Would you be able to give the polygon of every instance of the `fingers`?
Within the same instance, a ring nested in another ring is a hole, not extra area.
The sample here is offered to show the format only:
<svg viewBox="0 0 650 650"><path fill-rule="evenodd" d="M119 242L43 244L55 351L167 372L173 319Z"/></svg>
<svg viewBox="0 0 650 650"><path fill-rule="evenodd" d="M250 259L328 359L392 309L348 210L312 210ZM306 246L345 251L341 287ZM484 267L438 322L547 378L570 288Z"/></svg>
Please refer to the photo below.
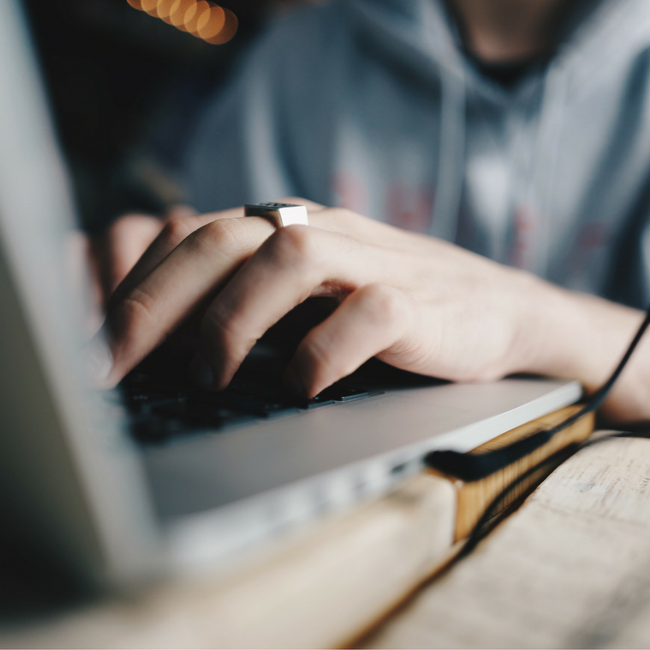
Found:
<svg viewBox="0 0 650 650"><path fill-rule="evenodd" d="M149 240L146 246L140 248L139 253L129 268L130 273L122 275L120 287L113 286L114 294L111 301L116 302L122 299L153 269L188 236L209 223L218 220L239 218L244 216L244 210L240 207L222 211L198 215L194 209L184 205L178 205L170 210L163 223L156 219L159 226L156 235ZM304 204L308 209L311 215L324 210L323 205L295 197L287 197L278 200L278 202Z"/></svg>
<svg viewBox="0 0 650 650"><path fill-rule="evenodd" d="M111 295L120 282L127 276L142 254L162 230L162 223L158 218L146 215L130 214L116 220L107 231L105 238L101 245L102 249L101 261L104 293L107 298Z"/></svg>
<svg viewBox="0 0 650 650"><path fill-rule="evenodd" d="M170 253L135 287L122 300L111 302L107 318L107 334L113 358L113 366L105 381L108 386L113 385L155 348L207 297L218 291L232 274L276 229L271 223L262 218L224 219L212 221L190 234Z"/></svg>
<svg viewBox="0 0 650 650"><path fill-rule="evenodd" d="M208 388L224 388L256 341L283 316L310 296L344 296L379 276L375 249L340 234L322 230L313 226L291 226L276 231L235 275L207 309L201 324L201 334L203 363L195 362L194 368L204 367L203 380L210 379Z"/></svg>
<svg viewBox="0 0 650 650"><path fill-rule="evenodd" d="M242 207L217 213L197 215L192 211L184 207L170 212L166 222L162 223L158 219L159 227L157 236L149 241L148 247L142 248L135 264L116 290L111 299L111 303L115 303L122 299L150 272L170 253L191 234L211 222L222 219L232 219L243 216Z"/></svg>
<svg viewBox="0 0 650 650"><path fill-rule="evenodd" d="M188 205L184 204L176 204L171 207L167 212L164 220L166 221L188 217L196 216L198 213L194 208Z"/></svg>
<svg viewBox="0 0 650 650"><path fill-rule="evenodd" d="M413 325L415 310L414 301L401 290L381 284L369 284L350 294L330 317L311 331L300 344L285 373L285 380L290 389L300 395L311 398L333 383L350 374L367 360L384 352L391 352L407 345Z"/></svg>
<svg viewBox="0 0 650 650"><path fill-rule="evenodd" d="M209 215L187 216L170 220L137 263L115 293L108 310L107 327L114 363L106 383L113 385L158 345L188 316L213 295L219 294L204 318L203 330L209 359L215 372L215 387L225 385L256 340L281 317L310 295L330 295L343 296L369 281L381 281L380 264L370 258L373 247L364 246L352 238L318 228L337 230L343 213L298 199L283 199L308 205L312 226L276 230L270 222L260 218L241 219L242 208ZM273 241L253 255L265 240L274 233ZM235 272L253 254L252 259L239 272Z"/></svg>

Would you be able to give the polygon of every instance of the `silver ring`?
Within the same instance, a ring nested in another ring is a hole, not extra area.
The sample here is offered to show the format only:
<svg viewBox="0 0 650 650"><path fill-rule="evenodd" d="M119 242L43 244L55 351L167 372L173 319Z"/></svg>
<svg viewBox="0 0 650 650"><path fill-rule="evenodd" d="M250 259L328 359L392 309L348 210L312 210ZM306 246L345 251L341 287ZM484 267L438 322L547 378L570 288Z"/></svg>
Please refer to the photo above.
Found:
<svg viewBox="0 0 650 650"><path fill-rule="evenodd" d="M299 205L269 202L251 205L252 204L245 205L245 217L253 216L262 217L268 219L278 228L296 224L301 225L309 225L307 209L305 205Z"/></svg>

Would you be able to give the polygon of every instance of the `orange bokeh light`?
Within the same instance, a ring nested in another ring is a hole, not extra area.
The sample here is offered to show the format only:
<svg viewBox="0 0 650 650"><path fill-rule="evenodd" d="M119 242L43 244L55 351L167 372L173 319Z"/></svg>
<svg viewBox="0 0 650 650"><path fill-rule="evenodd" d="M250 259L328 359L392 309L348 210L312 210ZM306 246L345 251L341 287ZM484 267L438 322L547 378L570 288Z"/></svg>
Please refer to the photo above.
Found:
<svg viewBox="0 0 650 650"><path fill-rule="evenodd" d="M194 36L198 36L198 24L205 13L209 13L211 8L207 0L199 0L198 2L194 2L187 10L184 18L185 29Z"/></svg>
<svg viewBox="0 0 650 650"><path fill-rule="evenodd" d="M197 24L197 36L206 41L215 37L221 32L225 24L225 12L220 6L211 6L208 11L204 12L200 17Z"/></svg>
<svg viewBox="0 0 650 650"><path fill-rule="evenodd" d="M171 24L171 13L176 0L158 0L157 7L157 16L164 21Z"/></svg>
<svg viewBox="0 0 650 650"><path fill-rule="evenodd" d="M196 3L196 0L175 0L170 11L170 23L174 26L183 31L187 31L184 24L184 20L185 14L190 7Z"/></svg>
<svg viewBox="0 0 650 650"><path fill-rule="evenodd" d="M158 16L157 11L158 0L140 0L142 9L144 11L150 15L156 17Z"/></svg>
<svg viewBox="0 0 650 650"><path fill-rule="evenodd" d="M223 8L225 21L222 29L213 37L208 37L204 38L205 41L212 44L218 45L226 43L234 37L238 28L238 21L236 15L228 9Z"/></svg>
<svg viewBox="0 0 650 650"><path fill-rule="evenodd" d="M166 22L183 31L187 31L194 36L212 44L223 44L232 39L238 30L238 20L233 12L206 0L126 0L134 8L145 12Z"/></svg>

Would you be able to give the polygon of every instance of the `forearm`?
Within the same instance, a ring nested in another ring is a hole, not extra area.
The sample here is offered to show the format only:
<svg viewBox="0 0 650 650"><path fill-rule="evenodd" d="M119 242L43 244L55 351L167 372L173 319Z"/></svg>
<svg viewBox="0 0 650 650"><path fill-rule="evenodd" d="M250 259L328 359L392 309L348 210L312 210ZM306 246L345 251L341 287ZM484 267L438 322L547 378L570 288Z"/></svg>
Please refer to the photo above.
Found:
<svg viewBox="0 0 650 650"><path fill-rule="evenodd" d="M526 359L523 370L552 376L579 379L588 393L592 393L605 383L622 357L643 319L643 312L596 297L559 288L531 277L531 290L527 293L525 315L519 349L520 359ZM650 420L650 337L646 336L642 340L614 387L602 410L604 416L618 423Z"/></svg>

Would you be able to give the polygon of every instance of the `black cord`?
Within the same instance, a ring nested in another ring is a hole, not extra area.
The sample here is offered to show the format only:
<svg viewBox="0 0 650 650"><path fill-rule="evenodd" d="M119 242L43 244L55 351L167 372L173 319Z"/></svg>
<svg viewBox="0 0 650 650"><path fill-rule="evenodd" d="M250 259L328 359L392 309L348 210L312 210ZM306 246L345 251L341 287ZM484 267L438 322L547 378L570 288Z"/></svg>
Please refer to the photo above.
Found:
<svg viewBox="0 0 650 650"><path fill-rule="evenodd" d="M566 461L577 452L587 447L617 438L650 438L650 430L641 432L616 432L579 443L572 443L561 449L529 469L506 486L490 503L467 537L461 549L455 558L457 560L471 553L479 542L484 536L486 531L486 526L498 513L503 511L501 504L515 488L537 473L543 470L548 466L556 466Z"/></svg>
<svg viewBox="0 0 650 650"><path fill-rule="evenodd" d="M602 387L592 395L582 409L554 427L537 432L522 441L518 441L497 452L506 451L505 455L492 452L480 454L465 454L449 451L431 452L425 456L424 463L428 466L466 481L477 480L503 468L541 446L559 432L572 424L585 415L596 410L601 406L629 360L650 323L650 306L642 323L620 362L610 377ZM457 560L471 553L487 531L487 526L498 513L503 511L503 504L516 488L538 473L549 467L554 467L564 462L578 451L586 447L619 437L639 437L650 438L650 432L617 432L591 440L571 443L541 461L510 482L490 503L472 529L455 558ZM460 458L478 458L483 460L477 463L460 461ZM477 478L464 478L470 475Z"/></svg>
<svg viewBox="0 0 650 650"><path fill-rule="evenodd" d="M437 450L424 455L423 462L426 466L467 482L479 480L521 459L550 441L556 434L574 423L585 415L596 410L601 406L629 360L650 323L650 306L642 323L622 359L610 377L601 388L594 393L579 411L554 427L538 431L503 448L480 453L466 453L449 450Z"/></svg>

